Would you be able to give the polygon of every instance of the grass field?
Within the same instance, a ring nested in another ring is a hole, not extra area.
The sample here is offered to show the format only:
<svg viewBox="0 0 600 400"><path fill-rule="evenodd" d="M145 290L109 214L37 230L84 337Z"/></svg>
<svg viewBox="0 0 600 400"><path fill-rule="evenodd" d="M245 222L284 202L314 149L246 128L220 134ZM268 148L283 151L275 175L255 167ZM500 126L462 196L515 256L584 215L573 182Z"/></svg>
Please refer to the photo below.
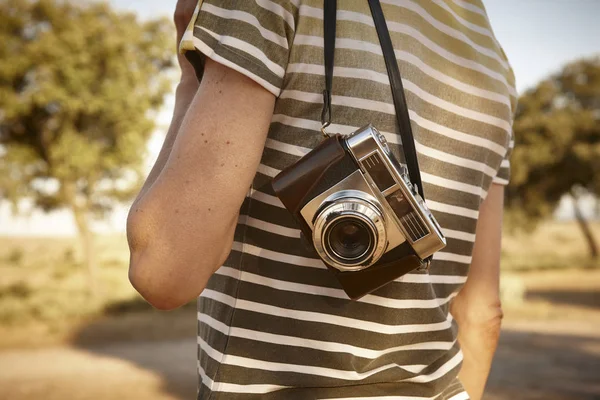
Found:
<svg viewBox="0 0 600 400"><path fill-rule="evenodd" d="M124 236L97 237L99 296L91 297L87 289L87 277L77 241L73 239L39 238L0 238L0 347L46 344L63 341L77 335L84 341L122 339L178 337L195 329L194 318L186 318L194 313L194 304L172 313L160 313L155 311L140 298L129 284L127 276L128 250ZM513 314L528 318L539 316L546 318L554 315L571 313L568 303L555 308L550 295L527 299L534 306L521 310L521 299L527 289L539 287L540 283L552 278L552 272L566 269L579 271L571 275L569 290L597 291L600 278L600 266L588 260L586 246L575 223L544 223L533 234L505 235L503 245L504 294L507 307L516 310ZM600 223L592 227L600 239Z"/></svg>

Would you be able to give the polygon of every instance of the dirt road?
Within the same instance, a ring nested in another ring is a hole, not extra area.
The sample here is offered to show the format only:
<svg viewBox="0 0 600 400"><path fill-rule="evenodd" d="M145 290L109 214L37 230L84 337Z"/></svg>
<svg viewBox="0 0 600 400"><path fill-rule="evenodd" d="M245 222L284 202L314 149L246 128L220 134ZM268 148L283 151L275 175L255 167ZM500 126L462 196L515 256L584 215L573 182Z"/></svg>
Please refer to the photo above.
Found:
<svg viewBox="0 0 600 400"><path fill-rule="evenodd" d="M194 399L196 389L196 351L194 339L176 341L117 343L94 347L60 347L25 350L12 350L0 352L0 399L7 400L43 399L48 400L134 399L157 400ZM531 323L509 326L504 331L493 369L486 400L521 400L534 399L557 400L585 400L600 399L600 332L591 324L567 322Z"/></svg>

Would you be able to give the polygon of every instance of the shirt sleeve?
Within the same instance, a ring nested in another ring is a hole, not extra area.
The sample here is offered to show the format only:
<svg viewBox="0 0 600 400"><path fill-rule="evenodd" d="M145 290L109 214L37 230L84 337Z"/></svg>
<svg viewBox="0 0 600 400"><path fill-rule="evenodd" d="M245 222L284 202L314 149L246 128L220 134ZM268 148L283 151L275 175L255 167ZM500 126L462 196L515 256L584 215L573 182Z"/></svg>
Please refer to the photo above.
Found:
<svg viewBox="0 0 600 400"><path fill-rule="evenodd" d="M508 148L505 156L500 165L498 169L495 177L493 178L492 183L503 185L508 185L510 178L510 172L511 168L510 163L510 157L514 148L514 133L509 143L509 147Z"/></svg>
<svg viewBox="0 0 600 400"><path fill-rule="evenodd" d="M180 50L194 66L199 77L201 77L206 57L246 75L276 96L280 93L294 35L298 10L291 0L199 0L195 13L182 39Z"/></svg>

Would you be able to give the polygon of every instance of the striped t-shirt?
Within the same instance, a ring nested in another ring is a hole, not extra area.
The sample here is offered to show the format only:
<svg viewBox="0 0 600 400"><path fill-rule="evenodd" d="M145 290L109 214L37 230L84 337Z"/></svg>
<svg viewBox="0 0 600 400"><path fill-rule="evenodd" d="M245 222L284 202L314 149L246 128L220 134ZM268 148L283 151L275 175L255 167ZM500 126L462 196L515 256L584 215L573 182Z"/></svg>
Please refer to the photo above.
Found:
<svg viewBox="0 0 600 400"><path fill-rule="evenodd" d="M465 282L471 259L479 208L492 182L505 185L508 181L512 117L516 102L513 72L493 33L480 0L381 0L403 80L427 202L447 238L447 246L435 255L429 272L414 271L357 301L350 301L334 276L314 253L309 252L300 238L300 230L271 189L271 178L322 142L320 119L324 84L322 0L206 0L201 2L182 43L182 49L210 58L253 79L277 97L264 152L252 186L242 206L231 253L222 267L213 275L198 301L198 343L199 399L468 399L457 377L463 357L457 342L457 326L449 312L449 303ZM370 122L384 134L398 159L403 160L388 77L367 0L339 0L332 103L333 122L328 131L348 134Z"/></svg>

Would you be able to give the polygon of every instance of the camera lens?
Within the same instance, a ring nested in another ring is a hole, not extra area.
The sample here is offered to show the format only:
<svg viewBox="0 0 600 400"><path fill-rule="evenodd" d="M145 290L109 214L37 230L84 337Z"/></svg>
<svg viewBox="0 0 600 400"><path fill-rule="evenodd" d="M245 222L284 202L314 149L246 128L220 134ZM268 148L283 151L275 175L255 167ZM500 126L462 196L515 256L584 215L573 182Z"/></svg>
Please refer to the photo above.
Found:
<svg viewBox="0 0 600 400"><path fill-rule="evenodd" d="M365 199L369 197L367 193L356 191L341 191L314 217L313 228L313 243L316 251L326 264L341 271L357 271L367 268L376 263L385 251L387 240L384 219L377 206Z"/></svg>
<svg viewBox="0 0 600 400"><path fill-rule="evenodd" d="M372 230L361 220L354 218L344 218L332 224L325 234L326 240L333 253L342 261L354 261L369 254L374 242Z"/></svg>

